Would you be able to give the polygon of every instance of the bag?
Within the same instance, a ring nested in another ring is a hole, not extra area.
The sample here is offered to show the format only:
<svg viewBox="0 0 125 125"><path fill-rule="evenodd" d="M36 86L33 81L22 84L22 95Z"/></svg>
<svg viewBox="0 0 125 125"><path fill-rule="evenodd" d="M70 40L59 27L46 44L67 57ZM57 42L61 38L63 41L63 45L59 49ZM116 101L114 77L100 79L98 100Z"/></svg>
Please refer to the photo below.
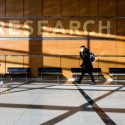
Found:
<svg viewBox="0 0 125 125"><path fill-rule="evenodd" d="M90 53L90 57L89 57L91 62L94 62L95 60L95 55L92 53Z"/></svg>

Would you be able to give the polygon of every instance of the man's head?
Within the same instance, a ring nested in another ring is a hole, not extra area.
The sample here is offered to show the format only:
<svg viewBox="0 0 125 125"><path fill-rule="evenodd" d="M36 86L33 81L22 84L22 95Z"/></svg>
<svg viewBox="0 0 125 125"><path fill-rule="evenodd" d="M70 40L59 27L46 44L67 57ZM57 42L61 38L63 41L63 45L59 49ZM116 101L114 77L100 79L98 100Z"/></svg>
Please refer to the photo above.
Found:
<svg viewBox="0 0 125 125"><path fill-rule="evenodd" d="M80 46L80 52L83 52L85 48L85 46Z"/></svg>

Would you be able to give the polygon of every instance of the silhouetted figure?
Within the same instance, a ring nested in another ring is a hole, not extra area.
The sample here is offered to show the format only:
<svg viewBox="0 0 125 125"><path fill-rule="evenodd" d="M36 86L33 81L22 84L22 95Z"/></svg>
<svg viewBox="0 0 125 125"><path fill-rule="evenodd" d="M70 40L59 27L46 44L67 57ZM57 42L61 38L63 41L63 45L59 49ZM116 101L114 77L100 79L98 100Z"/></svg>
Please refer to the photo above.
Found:
<svg viewBox="0 0 125 125"><path fill-rule="evenodd" d="M94 84L92 85L96 84L92 73L93 68L91 59L90 58L90 53L89 49L84 46L81 46L80 49L80 56L82 60L82 64L80 66L83 68L82 71L80 78L77 80L76 81L77 83L81 83L81 81L83 77L85 74L86 73L88 73L91 78L92 82L91 84Z"/></svg>

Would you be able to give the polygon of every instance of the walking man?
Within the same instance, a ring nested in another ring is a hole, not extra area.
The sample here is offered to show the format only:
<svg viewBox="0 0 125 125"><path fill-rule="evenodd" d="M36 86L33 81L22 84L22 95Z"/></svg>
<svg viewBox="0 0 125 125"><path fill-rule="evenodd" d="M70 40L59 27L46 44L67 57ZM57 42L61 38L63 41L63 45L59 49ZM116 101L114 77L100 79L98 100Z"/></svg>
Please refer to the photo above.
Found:
<svg viewBox="0 0 125 125"><path fill-rule="evenodd" d="M89 49L84 46L81 46L80 49L80 56L82 60L82 64L80 65L82 68L82 72L80 78L74 82L81 83L81 81L83 77L85 74L86 73L88 73L91 78L92 82L91 84L94 85L96 84L92 73L93 68L92 63L90 57L90 53Z"/></svg>

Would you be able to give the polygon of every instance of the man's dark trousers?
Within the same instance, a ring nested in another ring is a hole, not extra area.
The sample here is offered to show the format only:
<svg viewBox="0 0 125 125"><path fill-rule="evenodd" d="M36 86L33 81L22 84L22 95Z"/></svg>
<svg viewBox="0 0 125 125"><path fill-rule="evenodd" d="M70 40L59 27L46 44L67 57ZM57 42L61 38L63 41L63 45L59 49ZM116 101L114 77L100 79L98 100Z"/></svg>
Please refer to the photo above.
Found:
<svg viewBox="0 0 125 125"><path fill-rule="evenodd" d="M82 82L81 81L84 76L86 72L87 73L88 73L93 83L94 82L95 82L92 72L92 69L86 68L82 68L82 73L78 81Z"/></svg>

